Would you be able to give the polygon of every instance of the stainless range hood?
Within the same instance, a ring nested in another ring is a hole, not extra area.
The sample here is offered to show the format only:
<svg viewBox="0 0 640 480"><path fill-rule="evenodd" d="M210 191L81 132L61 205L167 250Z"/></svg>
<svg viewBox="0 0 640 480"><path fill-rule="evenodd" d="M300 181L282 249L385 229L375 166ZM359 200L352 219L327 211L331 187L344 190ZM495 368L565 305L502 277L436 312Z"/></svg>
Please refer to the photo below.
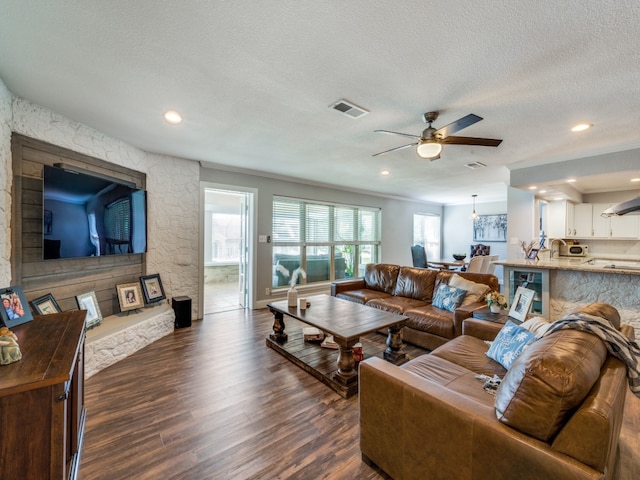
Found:
<svg viewBox="0 0 640 480"><path fill-rule="evenodd" d="M626 215L627 214L640 214L640 196L639 196L623 202L621 202L610 207L601 213L601 216L605 217Z"/></svg>

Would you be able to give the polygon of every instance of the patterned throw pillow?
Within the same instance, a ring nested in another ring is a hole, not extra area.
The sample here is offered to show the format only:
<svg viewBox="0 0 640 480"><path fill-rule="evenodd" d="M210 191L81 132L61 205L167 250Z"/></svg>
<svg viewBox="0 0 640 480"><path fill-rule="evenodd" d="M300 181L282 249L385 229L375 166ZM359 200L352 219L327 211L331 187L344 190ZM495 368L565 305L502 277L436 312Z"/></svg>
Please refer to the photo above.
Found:
<svg viewBox="0 0 640 480"><path fill-rule="evenodd" d="M517 325L509 319L502 328L486 353L487 356L501 364L504 368L508 370L513 362L520 354L529 342L536 337L534 333Z"/></svg>
<svg viewBox="0 0 640 480"><path fill-rule="evenodd" d="M432 303L432 306L454 312L456 308L461 305L467 292L464 290L455 288L445 284L441 284L438 289L435 297Z"/></svg>

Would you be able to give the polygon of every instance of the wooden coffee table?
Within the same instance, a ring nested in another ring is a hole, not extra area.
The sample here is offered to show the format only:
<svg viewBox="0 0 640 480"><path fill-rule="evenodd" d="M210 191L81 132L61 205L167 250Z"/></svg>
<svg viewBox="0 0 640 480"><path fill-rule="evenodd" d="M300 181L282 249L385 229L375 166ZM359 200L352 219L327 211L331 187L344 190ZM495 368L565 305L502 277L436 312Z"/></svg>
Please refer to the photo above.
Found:
<svg viewBox="0 0 640 480"><path fill-rule="evenodd" d="M295 359L280 346L288 341L288 336L285 332L284 316L289 316L332 335L339 347L337 359L337 369L333 374L331 387L345 398L357 393L357 371L352 348L359 341L361 336L384 328L388 328L387 345L383 358L395 364L401 363L406 360L400 331L406 322L407 317L391 313L327 295L317 295L306 298L312 304L305 310L288 306L287 300L272 302L267 305L274 316L273 332L266 340L267 345L293 361Z"/></svg>

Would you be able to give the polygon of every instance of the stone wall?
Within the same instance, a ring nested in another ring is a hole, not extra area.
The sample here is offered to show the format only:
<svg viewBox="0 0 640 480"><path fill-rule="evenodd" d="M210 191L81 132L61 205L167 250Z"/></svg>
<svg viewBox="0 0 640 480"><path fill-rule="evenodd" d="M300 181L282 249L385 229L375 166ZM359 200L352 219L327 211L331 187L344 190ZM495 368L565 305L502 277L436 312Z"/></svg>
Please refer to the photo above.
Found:
<svg viewBox="0 0 640 480"><path fill-rule="evenodd" d="M10 285L11 279L11 267L10 263L11 249L11 234L10 221L12 204L11 197L12 176L10 144L12 111L11 106L11 94L0 79L0 170L2 173L0 180L0 287L5 287Z"/></svg>
<svg viewBox="0 0 640 480"><path fill-rule="evenodd" d="M146 270L148 274L160 273L167 297L186 295L193 299L193 317L197 315L199 287L198 281L199 201L199 164L193 161L149 153L107 136L87 126L73 122L45 108L13 96L11 104L12 119L9 130L107 161L143 172L147 175L148 245ZM0 251L0 279L10 274L9 253ZM11 208L9 199L0 200L0 211L5 210L0 221L9 222ZM3 130L0 148L0 154L11 145ZM10 161L0 157L0 161L7 162L10 166Z"/></svg>
<svg viewBox="0 0 640 480"><path fill-rule="evenodd" d="M606 302L616 307L621 316L622 322L635 327L636 339L640 341L640 319L638 315L638 307L640 303L640 276L636 275L618 274L561 270L550 270L550 319L559 319L566 314L576 310L586 304L594 302Z"/></svg>

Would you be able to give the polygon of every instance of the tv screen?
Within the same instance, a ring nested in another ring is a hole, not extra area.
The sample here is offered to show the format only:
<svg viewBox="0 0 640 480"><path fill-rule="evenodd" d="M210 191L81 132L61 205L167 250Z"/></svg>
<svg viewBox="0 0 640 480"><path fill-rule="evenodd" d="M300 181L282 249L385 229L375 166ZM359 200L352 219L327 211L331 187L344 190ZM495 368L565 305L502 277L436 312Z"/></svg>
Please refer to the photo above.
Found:
<svg viewBox="0 0 640 480"><path fill-rule="evenodd" d="M61 168L44 166L43 177L43 260L138 253L144 253L146 249L146 192L133 186L117 180L83 173L78 173Z"/></svg>

